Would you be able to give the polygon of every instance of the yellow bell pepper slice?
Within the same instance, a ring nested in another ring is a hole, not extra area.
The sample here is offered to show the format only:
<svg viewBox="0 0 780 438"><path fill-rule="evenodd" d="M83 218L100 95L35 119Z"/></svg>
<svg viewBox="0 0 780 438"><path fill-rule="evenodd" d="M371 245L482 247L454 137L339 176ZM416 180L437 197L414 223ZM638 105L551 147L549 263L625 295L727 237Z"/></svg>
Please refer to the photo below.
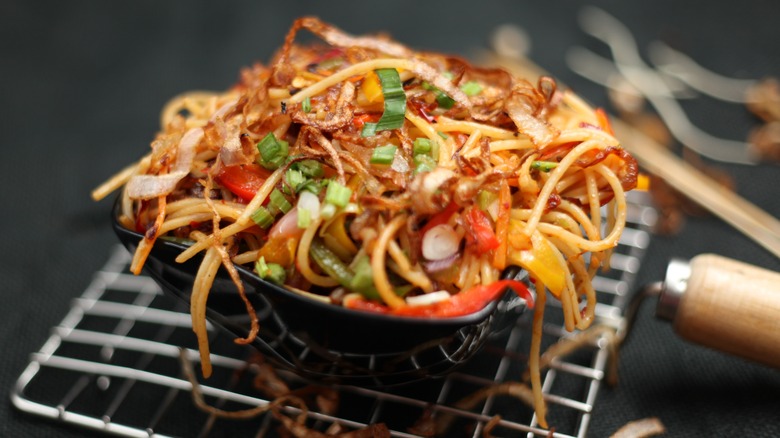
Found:
<svg viewBox="0 0 780 438"><path fill-rule="evenodd" d="M368 102L373 103L382 103L384 100L381 85L377 76L374 72L369 72L365 77L361 85L361 90L365 96Z"/></svg>
<svg viewBox="0 0 780 438"><path fill-rule="evenodd" d="M565 272L561 268L552 244L536 230L530 237L530 248L516 248L510 243L507 248L507 257L510 263L521 267L527 271L531 276L541 280L554 296L559 298L566 284ZM510 222L509 235L523 232L523 222L512 219Z"/></svg>

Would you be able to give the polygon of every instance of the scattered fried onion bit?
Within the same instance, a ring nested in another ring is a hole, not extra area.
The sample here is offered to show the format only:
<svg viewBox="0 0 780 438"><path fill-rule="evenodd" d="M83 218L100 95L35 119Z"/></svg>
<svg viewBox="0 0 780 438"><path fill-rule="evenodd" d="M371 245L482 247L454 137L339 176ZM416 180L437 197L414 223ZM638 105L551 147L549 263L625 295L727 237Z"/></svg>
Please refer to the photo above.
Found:
<svg viewBox="0 0 780 438"><path fill-rule="evenodd" d="M632 421L623 426L610 437L613 438L638 438L656 436L666 433L666 429L662 422L655 417L648 418Z"/></svg>
<svg viewBox="0 0 780 438"><path fill-rule="evenodd" d="M234 411L228 411L209 405L205 399L186 350L182 348L180 352L180 361L182 372L191 385L191 392L193 401L196 407L202 411L217 418L234 419L251 419L268 412L281 423L284 432L295 437L333 438L382 438L391 436L389 430L386 425L382 423L372 424L360 429L339 433L324 433L308 428L305 423L309 411L309 407L301 396L311 391L295 391L285 394L281 393L287 386L278 377L272 367L261 367L261 372L270 374L261 378L263 386L276 395L273 401L252 408ZM295 418L290 417L284 412L288 407L299 412ZM320 408L327 406L318 395L317 401ZM334 429L340 430L343 426L334 424Z"/></svg>

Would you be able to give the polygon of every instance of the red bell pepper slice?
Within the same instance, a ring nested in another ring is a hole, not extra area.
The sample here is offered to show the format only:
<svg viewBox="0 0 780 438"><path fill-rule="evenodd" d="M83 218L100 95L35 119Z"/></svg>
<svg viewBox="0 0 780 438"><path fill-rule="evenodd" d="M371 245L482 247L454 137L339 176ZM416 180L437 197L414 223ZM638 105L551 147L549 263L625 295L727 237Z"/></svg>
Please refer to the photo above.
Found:
<svg viewBox="0 0 780 438"><path fill-rule="evenodd" d="M481 310L490 302L496 299L508 288L512 289L516 294L527 302L528 308L534 308L534 301L530 292L524 283L516 280L500 280L489 285L478 285L452 296L448 300L422 306L406 306L394 309L376 302L360 298L349 301L349 308L366 311L402 316L440 318L464 316Z"/></svg>
<svg viewBox="0 0 780 438"><path fill-rule="evenodd" d="M467 245L476 249L477 254L481 255L500 246L500 243L495 234L492 224L483 211L475 207L470 207L465 214L466 221L468 226L466 235Z"/></svg>
<svg viewBox="0 0 780 438"><path fill-rule="evenodd" d="M247 164L243 165L224 166L216 176L217 182L246 202L250 202L268 177L270 176L270 172L257 164Z"/></svg>

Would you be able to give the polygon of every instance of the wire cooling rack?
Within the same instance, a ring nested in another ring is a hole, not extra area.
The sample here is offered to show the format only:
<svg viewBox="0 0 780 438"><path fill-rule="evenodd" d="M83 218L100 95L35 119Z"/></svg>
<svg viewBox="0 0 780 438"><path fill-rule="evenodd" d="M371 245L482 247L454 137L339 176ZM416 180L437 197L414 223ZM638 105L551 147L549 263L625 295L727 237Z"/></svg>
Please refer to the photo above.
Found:
<svg viewBox="0 0 780 438"><path fill-rule="evenodd" d="M275 436L279 424L269 412L248 420L220 420L197 409L192 402L190 384L180 371L179 352L183 347L192 359L198 357L187 306L163 293L150 277L130 275L127 270L131 256L122 248L116 246L104 267L99 271L39 351L32 354L30 363L20 376L11 394L12 403L20 410L45 418L115 435L139 437L194 436ZM338 386L338 408L324 412L313 409L307 413L306 427L324 432L336 426L349 430L383 422L394 437L416 437L414 426L424 417L448 420L447 436L479 437L489 423L500 436L548 436L548 431L539 428L532 409L513 398L493 395L468 408L458 407L457 400L495 384L519 379L525 369L530 341L530 311L495 335L472 360L446 377L383 390ZM554 428L554 437L585 437L598 391L604 379L608 353L604 344L597 342L554 362L543 376L543 388L548 407L548 421ZM594 284L598 294L597 318L601 321L621 328L625 306L650 238L650 229L657 218L644 193L631 193L627 228L612 258L612 271L595 279ZM234 344L231 336L210 326L214 376L200 384L207 403L228 410L244 409L270 403L253 385L253 378L260 370L254 350ZM542 348L570 335L561 328L562 315L554 300L549 300ZM294 386L305 385L292 375L280 371L280 376Z"/></svg>

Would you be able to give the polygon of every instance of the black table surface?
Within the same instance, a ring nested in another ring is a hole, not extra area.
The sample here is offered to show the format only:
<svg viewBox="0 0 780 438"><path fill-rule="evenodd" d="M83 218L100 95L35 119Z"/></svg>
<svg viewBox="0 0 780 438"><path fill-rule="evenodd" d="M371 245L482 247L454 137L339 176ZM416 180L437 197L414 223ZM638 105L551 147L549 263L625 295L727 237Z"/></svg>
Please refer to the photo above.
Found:
<svg viewBox="0 0 780 438"><path fill-rule="evenodd" d="M215 2L163 2L7 1L0 3L0 143L2 147L2 250L0 254L0 390L9 391L21 370L67 311L70 301L81 293L116 241L108 224L109 201L92 203L88 192L103 180L144 153L158 125L159 110L168 99L181 92L196 89L224 90L236 80L238 70L256 60L267 61L296 16L317 15L353 34L383 30L409 46L467 56L488 45L492 29L503 23L519 24L532 37L531 58L595 104L608 106L605 89L572 73L565 64L563 54L572 45L582 45L604 53L603 47L580 30L575 17L585 2L556 0L545 2L488 1L474 2L322 2L293 0L271 4L247 1ZM654 319L652 303L644 304L635 331L621 354L620 385L600 391L589 435L605 437L628 421L657 415L669 428L669 436L780 436L780 372L687 343L676 336L669 324ZM695 58L709 69L731 77L759 78L780 72L780 4L772 0L631 2L600 0L589 2L608 11L631 27L644 54L649 42L660 39ZM669 259L711 252L780 271L780 261L716 217L690 218L676 237L654 237L638 277L637 285L662 279ZM759 123L740 106L704 98L684 105L693 123L716 135L741 140ZM780 216L780 174L776 165L743 166L713 163L734 176L738 193L775 216ZM0 436L82 436L89 433L16 412L6 398L0 402Z"/></svg>

